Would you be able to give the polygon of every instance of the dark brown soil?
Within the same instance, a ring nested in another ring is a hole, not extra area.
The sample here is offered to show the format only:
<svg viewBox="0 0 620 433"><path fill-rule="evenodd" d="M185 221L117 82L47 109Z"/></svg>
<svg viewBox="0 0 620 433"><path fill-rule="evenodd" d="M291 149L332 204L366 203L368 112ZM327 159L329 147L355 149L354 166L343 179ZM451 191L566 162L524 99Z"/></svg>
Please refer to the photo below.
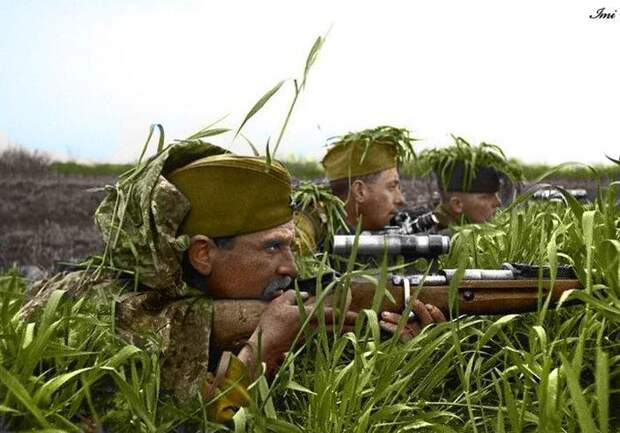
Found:
<svg viewBox="0 0 620 433"><path fill-rule="evenodd" d="M101 186L114 180L112 179L70 177L52 175L34 176L21 175L13 178L0 177L1 186L0 191L0 268L6 268L14 263L18 265L33 265L49 270L58 260L76 260L100 250L102 246L100 238L93 221L94 210L104 194L87 191L88 189Z"/></svg>
<svg viewBox="0 0 620 433"><path fill-rule="evenodd" d="M77 260L101 250L102 243L93 221L94 210L103 196L103 192L92 192L88 189L102 186L115 181L112 177L58 176L49 170L45 158L37 155L28 155L21 151L3 152L0 157L0 268L6 268L13 265L22 266L28 265L50 270L57 261Z"/></svg>

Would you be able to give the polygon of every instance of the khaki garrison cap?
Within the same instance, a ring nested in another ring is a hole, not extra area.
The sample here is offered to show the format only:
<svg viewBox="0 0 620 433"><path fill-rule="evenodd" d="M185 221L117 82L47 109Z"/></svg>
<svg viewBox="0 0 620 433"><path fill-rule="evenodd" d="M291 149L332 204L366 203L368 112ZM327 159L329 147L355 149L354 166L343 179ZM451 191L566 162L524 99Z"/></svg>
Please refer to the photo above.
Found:
<svg viewBox="0 0 620 433"><path fill-rule="evenodd" d="M180 228L179 233L190 235L202 234L211 237L226 237L250 233L272 228L290 221L293 215L290 203L291 189L289 173L281 163L273 160L269 166L264 158L225 154L202 158L172 172L167 177L190 201L191 209Z"/></svg>
<svg viewBox="0 0 620 433"><path fill-rule="evenodd" d="M411 137L407 129L384 125L378 127L349 133L339 138L337 142L330 147L322 161L327 177L332 181L371 174L395 167L409 161L414 155L412 144L416 139Z"/></svg>
<svg viewBox="0 0 620 433"><path fill-rule="evenodd" d="M397 149L393 143L386 141L377 141L371 142L359 140L338 143L329 149L322 161L326 174L330 181L346 178L366 175L382 171L397 166Z"/></svg>

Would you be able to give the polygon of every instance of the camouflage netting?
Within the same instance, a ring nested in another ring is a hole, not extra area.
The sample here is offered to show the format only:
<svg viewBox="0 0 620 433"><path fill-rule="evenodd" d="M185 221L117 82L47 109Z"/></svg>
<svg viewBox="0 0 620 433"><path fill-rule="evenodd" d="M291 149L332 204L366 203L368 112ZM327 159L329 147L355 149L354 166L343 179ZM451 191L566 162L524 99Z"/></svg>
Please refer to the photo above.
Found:
<svg viewBox="0 0 620 433"><path fill-rule="evenodd" d="M189 238L185 236L177 236L177 230L190 209L189 201L165 178L166 174L196 159L229 152L224 149L198 140L193 140L172 144L144 163L139 165L121 178L117 184L106 188L107 195L96 211L95 216L96 223L106 245L101 266L133 274L136 283L157 291L163 296L169 298L175 298L186 295L189 288L182 282L181 253L189 247Z"/></svg>

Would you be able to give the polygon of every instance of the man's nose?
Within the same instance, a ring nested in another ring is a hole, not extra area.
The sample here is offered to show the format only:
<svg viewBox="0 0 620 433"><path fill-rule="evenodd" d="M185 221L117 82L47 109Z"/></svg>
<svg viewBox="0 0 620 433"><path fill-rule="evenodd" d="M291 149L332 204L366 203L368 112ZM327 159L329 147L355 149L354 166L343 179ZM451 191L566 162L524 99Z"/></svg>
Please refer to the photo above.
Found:
<svg viewBox="0 0 620 433"><path fill-rule="evenodd" d="M396 192L396 196L395 203L396 207L403 207L405 204L405 199L403 194L399 187Z"/></svg>
<svg viewBox="0 0 620 433"><path fill-rule="evenodd" d="M285 248L282 253L282 258L280 264L278 265L277 272L280 275L285 276L289 276L294 279L298 273L295 262L293 252L291 248Z"/></svg>

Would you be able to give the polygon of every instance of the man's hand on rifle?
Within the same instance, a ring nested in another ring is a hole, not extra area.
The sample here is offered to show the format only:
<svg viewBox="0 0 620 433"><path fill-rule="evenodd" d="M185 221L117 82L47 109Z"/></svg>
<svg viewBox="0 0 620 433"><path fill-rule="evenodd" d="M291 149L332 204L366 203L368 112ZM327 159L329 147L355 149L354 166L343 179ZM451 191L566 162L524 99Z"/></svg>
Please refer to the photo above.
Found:
<svg viewBox="0 0 620 433"><path fill-rule="evenodd" d="M294 290L287 290L285 293L278 292L261 316L258 326L238 356L252 372L255 368L257 360L259 344L259 331L261 339L261 353L260 360L266 363L268 376L274 371L283 359L286 352L290 350L292 344L300 329L303 319L297 304ZM338 316L333 308L325 307L324 314L327 330L332 330L338 326ZM352 312L346 312L342 332L347 332L354 329L356 314ZM309 325L314 329L318 326L318 320L315 313L311 313L315 305L309 304L304 307L307 314L313 314ZM301 296L304 301L309 300L309 295L301 291Z"/></svg>
<svg viewBox="0 0 620 433"><path fill-rule="evenodd" d="M401 341L405 342L410 340L417 336L424 327L432 323L447 322L444 314L436 307L430 304L425 304L418 300L416 300L411 309L413 316L410 318L401 331L400 336ZM397 332L399 323L402 316L399 314L385 311L381 313L381 319L379 323L382 329L393 334Z"/></svg>

